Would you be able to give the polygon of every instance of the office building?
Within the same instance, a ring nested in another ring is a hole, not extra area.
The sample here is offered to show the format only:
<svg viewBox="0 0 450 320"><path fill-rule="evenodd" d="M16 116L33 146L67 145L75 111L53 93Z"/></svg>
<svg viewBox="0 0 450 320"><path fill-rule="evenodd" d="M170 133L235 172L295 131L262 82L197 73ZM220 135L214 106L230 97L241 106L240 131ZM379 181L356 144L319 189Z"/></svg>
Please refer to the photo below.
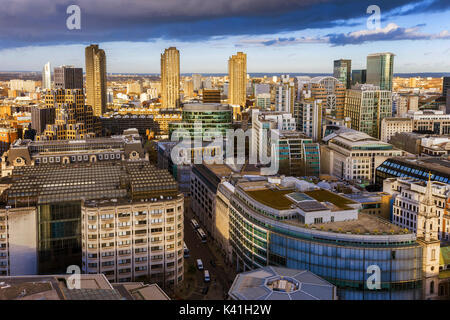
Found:
<svg viewBox="0 0 450 320"><path fill-rule="evenodd" d="M172 154L173 148L179 143L175 141L157 141L157 164L158 168L167 170L174 178L178 183L180 191L184 193L187 197L191 195L191 178L192 164L197 156L203 161L203 159L210 158L223 153L223 146L210 145L210 142L204 142L199 146L192 144L184 148L183 152L189 153L191 161L187 161L187 163L178 163L173 159Z"/></svg>
<svg viewBox="0 0 450 320"><path fill-rule="evenodd" d="M44 65L42 73L42 89L45 90L52 89L51 84L51 67L50 62L49 62Z"/></svg>
<svg viewBox="0 0 450 320"><path fill-rule="evenodd" d="M281 112L287 112L292 114L294 110L295 94L295 87L294 82L289 80L289 75L281 75L281 83L276 87L275 110Z"/></svg>
<svg viewBox="0 0 450 320"><path fill-rule="evenodd" d="M202 89L202 75L200 74L193 74L192 76L193 86L193 90L198 92L198 91Z"/></svg>
<svg viewBox="0 0 450 320"><path fill-rule="evenodd" d="M0 154L4 154L10 147L11 143L13 143L19 136L18 130L17 128L7 127L0 127Z"/></svg>
<svg viewBox="0 0 450 320"><path fill-rule="evenodd" d="M264 181L241 180L234 185L227 185L231 192L229 216L230 234L230 242L232 249L232 260L238 271L245 271L268 266L307 270L336 286L338 297L343 300L400 299L422 299L422 247L417 243L415 234L382 220L374 215L359 213L360 204L341 195L322 189L310 186L304 181L290 177L285 178L270 178ZM366 280L370 276L365 269L372 264L380 265L383 288L376 290L368 289ZM400 256L403 264L396 263Z"/></svg>
<svg viewBox="0 0 450 320"><path fill-rule="evenodd" d="M233 176L254 175L258 175L261 171L254 166L245 164L237 167L231 167L224 164L209 164L204 163L200 164L194 164L191 171L190 180L191 209L195 214L197 220L204 226L204 230L211 238L215 240L219 238L219 232L217 228L216 209L216 205L218 200L216 197L219 184L223 181Z"/></svg>
<svg viewBox="0 0 450 320"><path fill-rule="evenodd" d="M41 135L44 131L48 123L49 124L53 124L55 120L55 108L51 107L36 105L37 106L32 106L31 115L31 121L32 129L36 130L36 135Z"/></svg>
<svg viewBox="0 0 450 320"><path fill-rule="evenodd" d="M419 111L409 111L405 116L413 120L413 124L414 126L413 131L424 133L431 133L439 135L446 135L450 134L450 114L447 114L442 111L438 110L423 110Z"/></svg>
<svg viewBox="0 0 450 320"><path fill-rule="evenodd" d="M253 96L256 97L260 94L269 94L271 93L271 89L270 84L262 83L254 83L253 86Z"/></svg>
<svg viewBox="0 0 450 320"><path fill-rule="evenodd" d="M180 53L175 47L171 47L167 49L166 48L163 54L161 54L161 108L178 108L180 105Z"/></svg>
<svg viewBox="0 0 450 320"><path fill-rule="evenodd" d="M1 242L0 252L5 253L0 270L6 271L6 275L26 275L64 273L69 265L80 265L83 273L103 273L109 281L128 282L143 279L165 285L177 285L183 278L183 195L179 193L176 182L167 171L156 169L145 160L124 160L15 167L11 176L0 179L0 189L2 193L2 205L0 209L1 237L7 240Z"/></svg>
<svg viewBox="0 0 450 320"><path fill-rule="evenodd" d="M55 120L53 124L47 124L44 132L40 135L36 135L36 140L66 140L83 139L87 137L93 137L101 134L101 129L97 120L94 116L92 107L85 104L85 96L82 89L59 89L46 92L45 99L46 108L55 108Z"/></svg>
<svg viewBox="0 0 450 320"><path fill-rule="evenodd" d="M324 137L323 140L326 144L321 146L321 173L328 174L342 179L356 181L363 184L372 184L375 180L375 172L378 166L390 157L397 156L402 156L404 152L395 148L389 144L378 140L362 132L346 128L342 128Z"/></svg>
<svg viewBox="0 0 450 320"><path fill-rule="evenodd" d="M220 104L221 102L221 92L220 90L212 89L203 89L202 92L202 102L205 103L211 103Z"/></svg>
<svg viewBox="0 0 450 320"><path fill-rule="evenodd" d="M103 49L99 49L99 45L91 45L85 48L86 76L86 104L92 107L93 115L97 117L102 115L106 111L107 99L107 89L106 66L106 56Z"/></svg>
<svg viewBox="0 0 450 320"><path fill-rule="evenodd" d="M177 136L184 130L188 132L194 140L196 136L202 140L207 136L214 137L214 133L220 133L224 137L226 136L227 130L232 128L232 111L229 105L215 104L206 104L191 103L187 104L184 104L182 111L182 122L169 123L169 136L170 138L176 129L178 131ZM201 124L201 127L196 128L195 123Z"/></svg>
<svg viewBox="0 0 450 320"><path fill-rule="evenodd" d="M323 118L327 116L337 119L344 119L344 108L346 92L345 85L335 78L328 76L323 76L319 77L314 77L308 81L304 81L301 90L299 87L299 96L298 100L304 98L318 100L322 105L322 109L321 113Z"/></svg>
<svg viewBox="0 0 450 320"><path fill-rule="evenodd" d="M78 89L83 90L83 68L76 68L72 66L61 66L54 69L54 79L55 89Z"/></svg>
<svg viewBox="0 0 450 320"><path fill-rule="evenodd" d="M296 120L296 125L298 130L302 132L307 136L313 139L314 142L318 142L322 136L322 100L318 99L313 99L309 95L301 98L301 100L295 103L294 107L294 111L293 115Z"/></svg>
<svg viewBox="0 0 450 320"><path fill-rule="evenodd" d="M414 112L419 110L419 96L415 94L399 94L401 95L396 95L396 110L395 115L398 117L405 117L407 113L411 111ZM394 111L393 109L393 113L394 115Z"/></svg>
<svg viewBox="0 0 450 320"><path fill-rule="evenodd" d="M36 88L35 81L29 80L25 80L13 79L9 81L9 85L10 89L12 92L17 91L21 91L30 93L35 92L35 86Z"/></svg>
<svg viewBox="0 0 450 320"><path fill-rule="evenodd" d="M393 87L393 75L394 53L375 53L367 56L367 73L366 84L372 84L379 87L382 90L392 91Z"/></svg>
<svg viewBox="0 0 450 320"><path fill-rule="evenodd" d="M255 96L255 106L260 109L263 110L270 110L271 108L271 94L269 93L261 93Z"/></svg>
<svg viewBox="0 0 450 320"><path fill-rule="evenodd" d="M364 69L360 69L362 70L352 70L352 85L363 84L367 83L366 82L366 70Z"/></svg>
<svg viewBox="0 0 450 320"><path fill-rule="evenodd" d="M269 139L269 146L271 143L271 154L274 152L278 153L279 165L278 174L293 176L304 176L309 177L313 176L318 177L320 173L320 147L318 143L313 143L313 140L300 132L292 131L278 131L278 146L273 145Z"/></svg>
<svg viewBox="0 0 450 320"><path fill-rule="evenodd" d="M393 195L393 204L391 222L401 227L405 228L417 234L417 217L419 213L420 204L425 195L428 184L424 181L412 178L405 177L403 178L389 178L383 181L383 191ZM432 191L431 197L434 203L435 212L438 217L437 235L438 239L445 241L450 240L450 216L447 212L447 200L450 194L450 184L433 181L430 183Z"/></svg>
<svg viewBox="0 0 450 320"><path fill-rule="evenodd" d="M345 59L341 59L339 60L335 60L333 66L333 77L337 79L346 86L347 90L351 88L352 81L351 77L352 73L351 66L351 60Z"/></svg>
<svg viewBox="0 0 450 320"><path fill-rule="evenodd" d="M230 57L228 61L228 73L229 81L228 96L228 100L229 104L234 105L238 105L241 107L246 107L246 98L247 76L247 56L242 52L238 52L237 54Z"/></svg>
<svg viewBox="0 0 450 320"><path fill-rule="evenodd" d="M229 291L230 298L234 300L338 300L335 286L319 277L309 271L278 267L268 266L238 274L235 279Z"/></svg>
<svg viewBox="0 0 450 320"><path fill-rule="evenodd" d="M11 175L13 169L24 166L53 165L76 163L82 163L125 160L148 160L148 154L144 151L142 138L135 129L130 129L125 131L120 135L107 138L91 138L74 140L70 145L65 141L52 140L44 141L33 141L25 139L19 139L12 144L10 149L4 154L1 159L2 176L6 176Z"/></svg>
<svg viewBox="0 0 450 320"><path fill-rule="evenodd" d="M413 132L413 121L409 118L387 117L381 120L381 129L380 140L384 142L389 142L392 136L393 136L397 133Z"/></svg>
<svg viewBox="0 0 450 320"><path fill-rule="evenodd" d="M449 93L450 87L450 77L446 76L448 77L443 77L442 95L445 99L446 107L446 113L449 114L450 114L450 91Z"/></svg>
<svg viewBox="0 0 450 320"><path fill-rule="evenodd" d="M429 173L431 173L431 180L434 181L446 183L450 183L450 160L442 158L430 157L425 157L410 156L406 157L390 157L377 167L376 172L376 184L382 186L385 179L389 178L404 177L408 177L424 181L427 181Z"/></svg>
<svg viewBox="0 0 450 320"><path fill-rule="evenodd" d="M444 77L443 76L442 94L445 98L446 97L449 95L450 83L450 77L448 76Z"/></svg>
<svg viewBox="0 0 450 320"><path fill-rule="evenodd" d="M194 96L194 91L193 80L189 80L185 78L183 81L183 87L184 99L189 98L193 98Z"/></svg>
<svg viewBox="0 0 450 320"><path fill-rule="evenodd" d="M270 155L271 153L270 138L272 129L286 131L296 131L296 122L291 113L287 112L267 111L263 112L257 109L252 109L252 128L251 132L252 136L252 154L257 155L260 160L261 155ZM266 139L264 142L264 135Z"/></svg>
<svg viewBox="0 0 450 320"><path fill-rule="evenodd" d="M392 117L392 92L387 90L380 90L380 88L373 85L365 85L355 86L351 89L347 91L344 114L351 119L351 128L365 133L375 138L380 138L381 124L382 119L388 117Z"/></svg>

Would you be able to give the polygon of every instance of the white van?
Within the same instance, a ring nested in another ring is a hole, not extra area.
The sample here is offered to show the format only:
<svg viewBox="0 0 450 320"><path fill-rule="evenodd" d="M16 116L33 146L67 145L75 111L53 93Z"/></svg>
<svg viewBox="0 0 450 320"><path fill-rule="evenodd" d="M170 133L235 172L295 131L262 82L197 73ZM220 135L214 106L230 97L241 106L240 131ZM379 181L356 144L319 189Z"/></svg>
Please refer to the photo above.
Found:
<svg viewBox="0 0 450 320"><path fill-rule="evenodd" d="M203 270L203 264L201 259L197 259L197 266L199 270Z"/></svg>
<svg viewBox="0 0 450 320"><path fill-rule="evenodd" d="M210 275L208 270L205 270L204 273L204 281L206 282L210 282Z"/></svg>

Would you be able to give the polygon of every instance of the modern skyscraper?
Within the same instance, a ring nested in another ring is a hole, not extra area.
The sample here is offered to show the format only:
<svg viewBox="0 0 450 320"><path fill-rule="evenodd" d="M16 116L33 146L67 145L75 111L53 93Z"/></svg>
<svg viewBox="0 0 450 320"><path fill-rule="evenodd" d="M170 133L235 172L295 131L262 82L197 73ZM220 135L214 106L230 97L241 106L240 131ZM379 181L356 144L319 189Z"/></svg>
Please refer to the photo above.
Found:
<svg viewBox="0 0 450 320"><path fill-rule="evenodd" d="M351 60L341 59L339 60L335 60L334 63L333 72L333 76L343 83L346 87L348 89L352 88L351 87Z"/></svg>
<svg viewBox="0 0 450 320"><path fill-rule="evenodd" d="M171 47L167 49L166 48L163 54L161 54L161 91L162 89L161 98L161 108L178 108L180 105L180 56L179 51L175 47Z"/></svg>
<svg viewBox="0 0 450 320"><path fill-rule="evenodd" d="M72 66L61 66L54 69L54 73L55 89L83 89L83 68L76 68Z"/></svg>
<svg viewBox="0 0 450 320"><path fill-rule="evenodd" d="M106 66L106 56L104 50L100 49L98 45L91 45L85 48L86 68L86 98L87 104L91 106L95 116L101 116L106 111L107 97L107 89Z"/></svg>
<svg viewBox="0 0 450 320"><path fill-rule="evenodd" d="M366 83L366 79L367 73L365 69L360 69L362 70L352 70L352 85L360 84L364 84Z"/></svg>
<svg viewBox="0 0 450 320"><path fill-rule="evenodd" d="M449 114L450 114L450 77L443 77L443 92L442 94L445 99L446 105L446 113Z"/></svg>
<svg viewBox="0 0 450 320"><path fill-rule="evenodd" d="M42 87L44 90L51 89L51 69L50 62L47 62L44 66L42 73Z"/></svg>
<svg viewBox="0 0 450 320"><path fill-rule="evenodd" d="M449 95L449 91L447 90L450 90L450 77L446 76L448 77L443 77L443 90L442 94L444 97L448 97L446 96Z"/></svg>
<svg viewBox="0 0 450 320"><path fill-rule="evenodd" d="M369 84L354 86L351 90L347 90L345 101L344 116L351 118L351 128L365 133L375 138L380 138L381 124L382 119L388 117L392 117L392 92L388 90L380 90L379 87Z"/></svg>
<svg viewBox="0 0 450 320"><path fill-rule="evenodd" d="M367 56L367 79L366 83L375 85L380 87L381 90L387 90L392 91L393 68L394 54L392 53L375 53Z"/></svg>
<svg viewBox="0 0 450 320"><path fill-rule="evenodd" d="M229 87L228 91L229 103L232 105L239 105L242 107L244 107L246 103L246 93L247 73L246 56L243 52L239 52L228 59Z"/></svg>

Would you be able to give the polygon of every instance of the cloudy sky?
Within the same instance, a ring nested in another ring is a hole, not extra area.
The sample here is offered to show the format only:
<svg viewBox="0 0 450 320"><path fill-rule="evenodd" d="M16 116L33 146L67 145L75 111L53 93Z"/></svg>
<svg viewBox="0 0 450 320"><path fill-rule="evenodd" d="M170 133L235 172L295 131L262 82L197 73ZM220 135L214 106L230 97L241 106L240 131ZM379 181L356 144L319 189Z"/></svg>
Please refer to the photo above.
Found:
<svg viewBox="0 0 450 320"><path fill-rule="evenodd" d="M352 59L354 69L365 68L367 54L378 52L392 52L396 55L394 72L450 72L450 0L385 0L381 1L369 0L0 0L0 71L40 71L47 60L54 66L66 64L84 67L84 46L97 42L107 52L107 72L160 73L160 54L166 47L175 46L181 51L181 73L218 73L227 72L227 58L239 50L248 53L248 72L279 72L332 73L332 60L342 58ZM66 27L67 9L71 5L78 5L81 11L81 30L70 30ZM379 6L381 13L381 23L378 29L368 28L367 20L372 15L366 11L371 4Z"/></svg>

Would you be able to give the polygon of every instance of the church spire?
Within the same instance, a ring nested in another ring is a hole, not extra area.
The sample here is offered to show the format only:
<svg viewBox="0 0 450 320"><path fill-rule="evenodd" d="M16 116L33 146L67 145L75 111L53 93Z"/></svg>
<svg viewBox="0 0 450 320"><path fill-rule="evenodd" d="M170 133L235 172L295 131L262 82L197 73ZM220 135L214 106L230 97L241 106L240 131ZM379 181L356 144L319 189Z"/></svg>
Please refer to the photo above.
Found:
<svg viewBox="0 0 450 320"><path fill-rule="evenodd" d="M432 193L432 187L431 176L431 172L429 172L429 177L424 198L424 203L428 205L434 205L434 203Z"/></svg>

